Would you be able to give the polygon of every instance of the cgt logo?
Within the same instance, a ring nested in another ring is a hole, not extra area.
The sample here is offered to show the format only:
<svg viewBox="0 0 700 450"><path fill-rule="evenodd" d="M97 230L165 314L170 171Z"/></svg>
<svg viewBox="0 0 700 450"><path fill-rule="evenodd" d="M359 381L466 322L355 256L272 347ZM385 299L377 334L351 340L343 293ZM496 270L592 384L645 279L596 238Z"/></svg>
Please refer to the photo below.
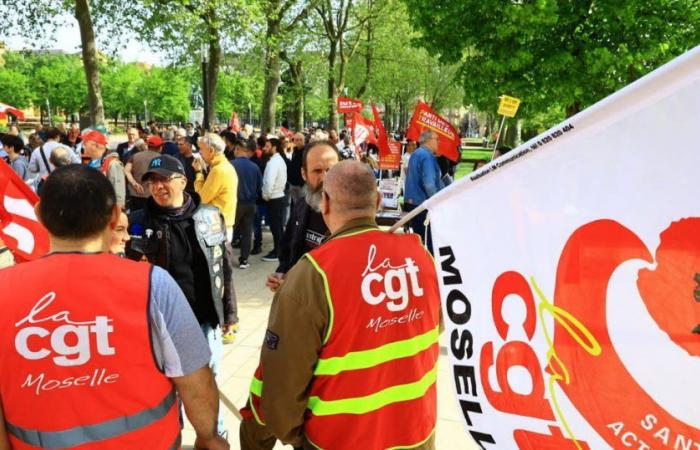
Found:
<svg viewBox="0 0 700 450"><path fill-rule="evenodd" d="M390 259L386 258L375 265L377 249L373 243L369 248L367 265L362 274L361 292L364 301L371 305L378 305L388 299L386 306L389 311L395 312L404 310L408 305L410 296L419 297L425 293L419 283L418 276L419 269L411 258L404 258L404 264L398 265L392 265Z"/></svg>
<svg viewBox="0 0 700 450"><path fill-rule="evenodd" d="M96 316L94 321L71 321L68 311L61 311L50 315L45 311L54 301L57 295L53 292L49 292L36 303L27 316L14 324L18 328L24 325L31 325L20 329L17 333L15 339L15 348L20 355L29 360L40 360L53 355L53 362L60 366L79 366L89 361L91 357L91 334L95 336L97 352L101 355L107 356L115 354L115 349L109 344L109 335L114 329L110 324L113 320L105 316ZM64 324L50 331L36 324L63 322Z"/></svg>

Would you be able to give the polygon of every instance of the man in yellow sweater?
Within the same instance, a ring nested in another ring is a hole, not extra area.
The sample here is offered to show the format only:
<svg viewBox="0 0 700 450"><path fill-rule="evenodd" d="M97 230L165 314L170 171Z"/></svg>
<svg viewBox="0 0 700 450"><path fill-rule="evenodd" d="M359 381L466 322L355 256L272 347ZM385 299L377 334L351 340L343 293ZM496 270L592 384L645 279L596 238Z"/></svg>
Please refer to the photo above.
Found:
<svg viewBox="0 0 700 450"><path fill-rule="evenodd" d="M209 167L209 172L205 179L203 172L203 164L199 158L195 158L192 165L196 173L194 184L195 191L201 198L202 203L217 206L224 218L229 244L232 239L236 212L238 182L238 178L233 165L229 163L224 154L225 146L223 139L218 135L211 133L207 133L202 137L198 138L198 143L202 159Z"/></svg>

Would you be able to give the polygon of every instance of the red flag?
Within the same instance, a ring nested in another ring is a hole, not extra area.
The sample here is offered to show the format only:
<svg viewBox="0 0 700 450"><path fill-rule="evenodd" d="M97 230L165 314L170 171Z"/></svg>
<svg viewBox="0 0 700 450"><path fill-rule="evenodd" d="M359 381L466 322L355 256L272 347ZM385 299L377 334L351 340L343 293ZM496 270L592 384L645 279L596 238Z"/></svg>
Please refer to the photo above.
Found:
<svg viewBox="0 0 700 450"><path fill-rule="evenodd" d="M337 102L337 108L339 113L350 113L361 112L364 106L362 101L346 97L338 97Z"/></svg>
<svg viewBox="0 0 700 450"><path fill-rule="evenodd" d="M352 116L352 129L351 127L353 141L356 147L357 152L359 152L359 148L362 143L368 142L368 138L370 137L370 129L362 115L358 113L353 113Z"/></svg>
<svg viewBox="0 0 700 450"><path fill-rule="evenodd" d="M385 129L376 106L372 103L372 107L374 118L374 125L378 133L379 163L380 170L398 170L400 165L401 153L401 146L398 142L398 151L396 151L396 145L391 146Z"/></svg>
<svg viewBox="0 0 700 450"><path fill-rule="evenodd" d="M375 133L375 123L366 118L361 113L353 113L350 120L352 124L352 134L355 145L359 147L359 145L365 142L368 144L379 145Z"/></svg>
<svg viewBox="0 0 700 450"><path fill-rule="evenodd" d="M11 251L18 262L33 260L46 254L49 250L49 236L47 231L39 222L34 212L34 207L38 201L38 197L4 160L0 159L0 237Z"/></svg>
<svg viewBox="0 0 700 450"><path fill-rule="evenodd" d="M241 131L240 121L237 112L233 111L230 119L229 126L231 130L231 131L236 133Z"/></svg>
<svg viewBox="0 0 700 450"><path fill-rule="evenodd" d="M446 157L454 162L459 161L459 149L461 146L461 140L455 128L445 119L434 111L426 104L419 101L417 105L406 133L406 138L417 142L422 132L426 130L430 130L436 133L438 137L438 154Z"/></svg>
<svg viewBox="0 0 700 450"><path fill-rule="evenodd" d="M294 132L284 127L280 127L279 130L282 133L288 138L290 139L293 138L294 134Z"/></svg>

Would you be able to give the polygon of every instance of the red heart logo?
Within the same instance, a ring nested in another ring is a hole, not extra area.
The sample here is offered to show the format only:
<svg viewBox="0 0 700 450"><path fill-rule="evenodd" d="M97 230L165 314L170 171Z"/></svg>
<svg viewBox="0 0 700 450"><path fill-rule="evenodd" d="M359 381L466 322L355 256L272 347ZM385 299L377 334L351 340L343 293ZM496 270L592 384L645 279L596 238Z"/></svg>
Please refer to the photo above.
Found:
<svg viewBox="0 0 700 450"><path fill-rule="evenodd" d="M657 268L653 270L644 269L639 272L638 287L647 309L660 328L668 334L672 341L687 351L691 356L700 357L700 335L691 332L700 322L700 302L696 301L695 292L698 287L697 276L700 271L700 219L692 218L675 222L661 234L661 241L656 253Z"/></svg>
<svg viewBox="0 0 700 450"><path fill-rule="evenodd" d="M603 350L596 356L587 352L559 322L555 322L554 347L562 362L572 375L569 383L560 382L560 386L571 401L594 429L614 448L620 448L620 439L608 424L622 422L627 427L632 427L639 441L652 445L659 445L653 430L645 429L639 425L646 415L653 414L661 424L676 433L698 441L699 430L677 419L654 400L638 383L622 362L611 341L606 318L607 291L609 280L618 265L632 259L654 261L645 244L630 230L612 220L600 220L583 225L573 233L564 248L558 265L554 298L555 305L567 311L595 336ZM700 252L700 218L690 218L673 223L661 236L661 243L657 251L657 267L653 270L641 269L637 284L647 309L658 325L677 344L691 355L698 356L700 336L691 332L700 321L700 311L694 297L696 273L700 272L698 264Z"/></svg>

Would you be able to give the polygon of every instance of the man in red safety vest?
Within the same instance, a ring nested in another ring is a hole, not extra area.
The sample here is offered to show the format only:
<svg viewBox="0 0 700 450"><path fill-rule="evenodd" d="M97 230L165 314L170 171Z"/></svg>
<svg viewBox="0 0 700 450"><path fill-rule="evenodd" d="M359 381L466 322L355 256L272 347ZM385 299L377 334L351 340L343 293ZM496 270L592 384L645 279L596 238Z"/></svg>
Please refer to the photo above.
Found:
<svg viewBox="0 0 700 450"><path fill-rule="evenodd" d="M180 445L179 397L195 430L197 448L228 449L228 443L217 435L218 390L208 365L209 349L198 324L183 294L166 271L146 263L134 262L106 253L121 212L109 181L97 171L80 165L71 165L56 169L47 179L34 212L50 234L51 253L39 259L0 270L0 449L76 448L123 449L177 449ZM76 267L81 275L75 278Z"/></svg>
<svg viewBox="0 0 700 450"><path fill-rule="evenodd" d="M305 448L344 449L434 448L436 417L436 386L439 322L439 292L434 263L416 235L396 235L379 230L374 219L380 199L373 174L366 166L356 161L342 161L326 174L321 207L323 218L332 234L328 241L305 255L290 271L273 301L259 366L252 381L249 404L244 408L240 436L242 449L270 449L276 438L287 444Z"/></svg>

